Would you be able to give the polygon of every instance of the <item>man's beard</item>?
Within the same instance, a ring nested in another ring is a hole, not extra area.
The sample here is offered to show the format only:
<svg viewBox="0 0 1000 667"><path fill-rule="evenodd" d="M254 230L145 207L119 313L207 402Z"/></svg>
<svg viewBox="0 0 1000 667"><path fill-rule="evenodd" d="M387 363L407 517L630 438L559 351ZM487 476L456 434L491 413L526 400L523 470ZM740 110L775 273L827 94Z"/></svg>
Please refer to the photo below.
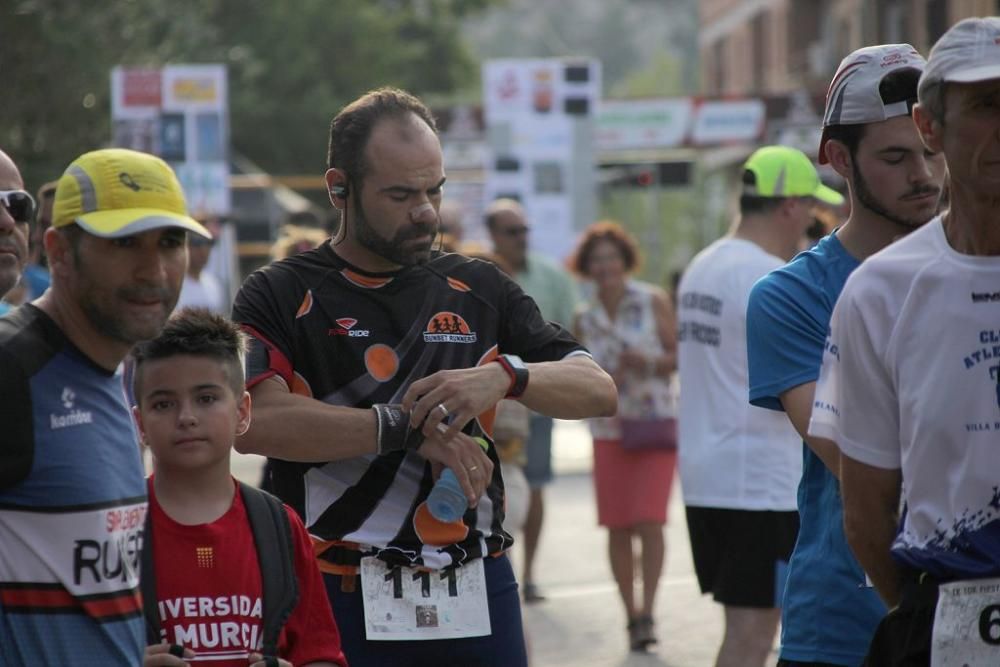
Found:
<svg viewBox="0 0 1000 667"><path fill-rule="evenodd" d="M167 287L135 286L122 287L111 291L98 290L88 287L94 283L89 276L78 272L79 282L78 304L92 327L105 337L111 340L129 345L154 338L159 334L170 315L178 299L179 289L175 291ZM134 298L147 298L152 296L161 300L160 313L151 313L140 319L131 317L119 308L120 304Z"/></svg>
<svg viewBox="0 0 1000 667"><path fill-rule="evenodd" d="M182 285L181 280L161 285L149 284L133 284L112 288L103 287L91 271L78 246L73 246L71 259L75 272L71 285L75 299L90 325L103 336L111 340L131 346L139 342L152 339L159 335L178 302ZM122 305L133 300L143 300L151 297L159 299L162 310L158 313L149 313L140 318L132 317L122 309Z"/></svg>
<svg viewBox="0 0 1000 667"><path fill-rule="evenodd" d="M355 197L353 202L355 206L354 226L357 242L369 251L395 264L402 266L411 266L425 263L429 260L431 247L436 236L438 223L428 224L410 224L400 228L392 239L386 239L375 229L368 222L359 198ZM405 247L406 241L428 235L431 240L425 245Z"/></svg>
<svg viewBox="0 0 1000 667"><path fill-rule="evenodd" d="M858 200L865 208L897 225L911 230L919 228L928 222L937 213L937 207L927 215L919 218L905 218L893 212L877 198L868 186L866 181L861 173L855 158L852 162L853 183L856 196ZM940 194L940 188L932 185L914 188L903 197L931 193Z"/></svg>

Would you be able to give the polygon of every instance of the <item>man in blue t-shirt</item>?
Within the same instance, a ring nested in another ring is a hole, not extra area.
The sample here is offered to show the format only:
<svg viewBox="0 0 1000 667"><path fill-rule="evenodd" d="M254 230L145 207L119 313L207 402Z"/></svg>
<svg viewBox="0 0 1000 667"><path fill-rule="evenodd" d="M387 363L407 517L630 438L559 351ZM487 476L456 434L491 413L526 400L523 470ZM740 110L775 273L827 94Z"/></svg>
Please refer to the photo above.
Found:
<svg viewBox="0 0 1000 667"><path fill-rule="evenodd" d="M138 665L142 662L145 630L138 584L138 567L146 505L146 491L138 443L117 370L133 343L156 336L176 304L187 258L185 233L210 234L186 214L182 188L170 167L157 157L128 150L106 149L85 154L73 162L60 179L55 196L52 227L43 237L53 272L53 285L39 298L0 319L0 405L4 405L4 433L0 450L0 665Z"/></svg>
<svg viewBox="0 0 1000 667"><path fill-rule="evenodd" d="M844 58L828 90L819 162L828 163L847 181L851 200L851 216L844 225L785 266L760 279L751 293L746 317L751 404L785 412L805 442L802 478L798 493L800 532L790 564L782 610L782 633L779 665L860 665L876 626L886 610L844 540L839 482L839 451L831 441L806 436L831 312L845 281L862 260L933 217L937 211L944 171L943 158L925 151L910 115L924 61L912 46L903 44L865 47Z"/></svg>

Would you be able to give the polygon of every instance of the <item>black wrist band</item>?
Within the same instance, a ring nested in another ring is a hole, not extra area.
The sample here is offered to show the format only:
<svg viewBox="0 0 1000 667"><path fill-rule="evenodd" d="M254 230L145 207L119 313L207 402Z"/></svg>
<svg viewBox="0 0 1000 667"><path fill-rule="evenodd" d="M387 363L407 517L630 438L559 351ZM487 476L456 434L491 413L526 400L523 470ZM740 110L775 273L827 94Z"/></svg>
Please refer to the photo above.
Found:
<svg viewBox="0 0 1000 667"><path fill-rule="evenodd" d="M420 430L409 428L409 414L398 404L373 404L372 409L376 415L377 424L376 443L376 454L381 455L391 452L408 449L417 450L425 438Z"/></svg>

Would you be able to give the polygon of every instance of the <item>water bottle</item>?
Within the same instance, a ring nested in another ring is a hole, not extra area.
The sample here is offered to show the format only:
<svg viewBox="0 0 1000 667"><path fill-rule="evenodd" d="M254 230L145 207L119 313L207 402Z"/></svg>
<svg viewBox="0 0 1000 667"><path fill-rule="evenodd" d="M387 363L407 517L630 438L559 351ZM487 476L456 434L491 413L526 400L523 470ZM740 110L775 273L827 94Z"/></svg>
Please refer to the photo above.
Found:
<svg viewBox="0 0 1000 667"><path fill-rule="evenodd" d="M468 501L453 471L449 468L445 468L434 485L426 501L431 515L440 522L451 523L460 519L469 507ZM487 452L488 444L486 440L480 437L475 437L476 442Z"/></svg>
<svg viewBox="0 0 1000 667"><path fill-rule="evenodd" d="M451 523L460 519L468 508L469 503L455 475L451 469L445 468L435 483L427 499L428 508L432 516L439 521L446 523Z"/></svg>

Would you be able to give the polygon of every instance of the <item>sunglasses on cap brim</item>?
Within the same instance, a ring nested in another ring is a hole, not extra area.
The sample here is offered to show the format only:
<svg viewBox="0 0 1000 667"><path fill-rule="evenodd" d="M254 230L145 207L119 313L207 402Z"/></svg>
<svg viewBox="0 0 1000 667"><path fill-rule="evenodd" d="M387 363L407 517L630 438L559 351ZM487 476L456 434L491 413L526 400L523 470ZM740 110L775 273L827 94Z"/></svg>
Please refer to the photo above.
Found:
<svg viewBox="0 0 1000 667"><path fill-rule="evenodd" d="M19 223L29 223L34 219L36 207L35 202L31 195L27 192L22 190L0 190L0 203L7 211L14 220Z"/></svg>

